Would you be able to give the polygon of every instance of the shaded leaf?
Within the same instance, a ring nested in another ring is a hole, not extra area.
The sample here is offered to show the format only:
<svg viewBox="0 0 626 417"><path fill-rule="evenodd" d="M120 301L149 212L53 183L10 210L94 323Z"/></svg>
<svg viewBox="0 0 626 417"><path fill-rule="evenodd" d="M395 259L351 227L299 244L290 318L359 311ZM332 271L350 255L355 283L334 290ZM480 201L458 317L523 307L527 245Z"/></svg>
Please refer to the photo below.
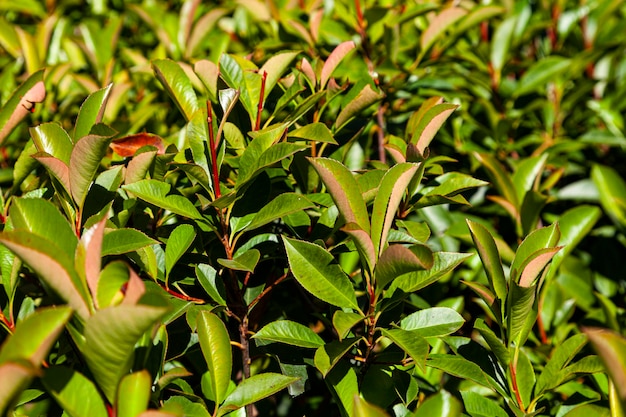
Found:
<svg viewBox="0 0 626 417"><path fill-rule="evenodd" d="M358 338L349 338L342 341L333 341L322 346L317 349L314 355L314 362L315 366L322 374L325 378L327 375L339 361L360 339Z"/></svg>
<svg viewBox="0 0 626 417"><path fill-rule="evenodd" d="M340 341L348 335L353 326L365 319L361 315L354 313L347 313L341 310L337 310L333 315L332 321L333 325L339 336Z"/></svg>
<svg viewBox="0 0 626 417"><path fill-rule="evenodd" d="M213 267L207 264L197 264L195 267L196 276L201 285L207 293L217 304L225 306L226 305L225 296L226 298L224 285L220 277L218 277L217 272Z"/></svg>
<svg viewBox="0 0 626 417"><path fill-rule="evenodd" d="M614 168L597 164L592 167L591 176L595 184L598 189L602 206L612 220L623 227L626 227L626 182L620 176Z"/></svg>
<svg viewBox="0 0 626 417"><path fill-rule="evenodd" d="M509 417L505 410L498 405L495 401L473 391L461 391L461 394L465 408L469 415L473 417Z"/></svg>

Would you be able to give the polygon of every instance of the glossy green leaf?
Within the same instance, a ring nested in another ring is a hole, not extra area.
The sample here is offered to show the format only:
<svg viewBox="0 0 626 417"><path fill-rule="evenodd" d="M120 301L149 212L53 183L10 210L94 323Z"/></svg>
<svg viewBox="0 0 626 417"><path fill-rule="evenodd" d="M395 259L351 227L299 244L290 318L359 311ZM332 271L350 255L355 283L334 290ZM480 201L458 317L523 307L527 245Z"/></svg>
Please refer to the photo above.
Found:
<svg viewBox="0 0 626 417"><path fill-rule="evenodd" d="M426 245L414 245L407 247L397 244L393 244L385 249L376 265L375 273L376 285L376 292L381 294L385 286L395 279L395 278L407 273L430 269L433 265L434 259L432 251Z"/></svg>
<svg viewBox="0 0 626 417"><path fill-rule="evenodd" d="M220 276L217 275L217 271L211 266L207 264L196 264L195 269L196 275L199 282L203 288L207 293L217 304L225 306L226 305L225 296L225 288Z"/></svg>
<svg viewBox="0 0 626 417"><path fill-rule="evenodd" d="M355 369L346 362L342 361L326 376L325 380L336 402L339 406L342 417L351 417L353 414L354 398L359 395L359 388L357 375Z"/></svg>
<svg viewBox="0 0 626 417"><path fill-rule="evenodd" d="M416 365L423 371L425 370L425 363L429 350L428 342L423 338L417 330L391 329L381 329L382 335L388 338L403 350L407 355L411 357Z"/></svg>
<svg viewBox="0 0 626 417"><path fill-rule="evenodd" d="M12 361L26 361L36 368L40 367L42 362L46 360L48 353L56 342L64 327L71 317L72 313L71 309L67 307L48 307L41 308L31 315L18 323L13 334L8 337L4 342L0 350L0 364L4 364Z"/></svg>
<svg viewBox="0 0 626 417"><path fill-rule="evenodd" d="M572 60L559 56L554 55L542 59L534 63L522 76L514 92L517 97L543 88L547 83L556 79L572 67Z"/></svg>
<svg viewBox="0 0 626 417"><path fill-rule="evenodd" d="M3 288L9 300L13 300L15 296L19 279L19 274L22 267L22 263L19 257L15 256L9 249L2 245L0 245L0 268L1 282L4 288Z"/></svg>
<svg viewBox="0 0 626 417"><path fill-rule="evenodd" d="M26 230L34 234L50 241L55 242L57 247L62 250L68 259L73 259L78 242L78 238L74 232L72 227L67 220L52 203L46 200L38 198L15 198L10 210L10 216L15 230Z"/></svg>
<svg viewBox="0 0 626 417"><path fill-rule="evenodd" d="M507 289L507 285L499 253L495 241L487 229L483 226L468 219L467 224L488 278L490 286L500 300L506 299Z"/></svg>
<svg viewBox="0 0 626 417"><path fill-rule="evenodd" d="M116 404L117 416L122 417L135 417L147 410L152 390L152 379L150 373L143 369L142 371L134 372L128 375L124 376L119 385L118 396Z"/></svg>
<svg viewBox="0 0 626 417"><path fill-rule="evenodd" d="M431 307L431 308L420 310L405 317L400 324L401 328L408 331L414 331L422 337L435 337L444 336L453 333L462 327L465 321L461 315L453 309L446 307Z"/></svg>
<svg viewBox="0 0 626 417"><path fill-rule="evenodd" d="M435 252L433 266L429 270L423 271L419 271L402 275L394 280L387 291L388 296L392 296L397 288L405 293L409 293L417 291L435 282L451 271L472 255L470 254L446 252Z"/></svg>
<svg viewBox="0 0 626 417"><path fill-rule="evenodd" d="M363 321L363 317L361 315L354 313L347 313L341 310L337 310L333 315L332 321L333 325L339 336L340 341L346 337L349 333L352 328L359 322Z"/></svg>
<svg viewBox="0 0 626 417"><path fill-rule="evenodd" d="M461 394L466 411L471 417L508 417L508 415L504 409L497 404L494 400L472 391L461 391Z"/></svg>
<svg viewBox="0 0 626 417"><path fill-rule="evenodd" d="M82 207L90 187L96 175L102 161L107 152L112 137L108 135L104 136L89 134L80 139L75 145L71 154L69 167L70 185L72 196L78 207Z"/></svg>
<svg viewBox="0 0 626 417"><path fill-rule="evenodd" d="M536 381L534 370L530 360L522 349L515 353L517 354L516 371L516 377L517 385L522 402L524 408L528 408Z"/></svg>
<svg viewBox="0 0 626 417"><path fill-rule="evenodd" d="M287 254L291 271L296 279L305 289L318 298L332 305L359 310L352 284L348 277L334 261L333 256L326 250L312 243L289 238L283 236L283 240Z"/></svg>
<svg viewBox="0 0 626 417"><path fill-rule="evenodd" d="M319 85L320 89L323 89L326 85L332 74L341 61L345 58L346 55L356 47L355 43L352 41L346 41L338 45L334 49L326 60L323 66L320 74Z"/></svg>
<svg viewBox="0 0 626 417"><path fill-rule="evenodd" d="M151 62L153 69L157 77L185 118L186 121L190 121L195 113L199 108L198 99L189 78L179 64L173 61L165 59L158 59Z"/></svg>
<svg viewBox="0 0 626 417"><path fill-rule="evenodd" d="M494 388L483 370L476 364L458 355L440 354L430 354L426 364L429 367L436 368L456 377L469 380L477 383L483 386Z"/></svg>
<svg viewBox="0 0 626 417"><path fill-rule="evenodd" d="M86 362L100 388L110 403L115 403L117 388L121 380L129 371L132 365L134 348L140 337L147 331L151 329L167 311L163 308L139 305L130 306L126 305L121 305L100 310L86 322L84 331L85 345L83 353Z"/></svg>
<svg viewBox="0 0 626 417"><path fill-rule="evenodd" d="M256 249L250 249L237 256L232 259L225 259L221 258L217 260L219 264L225 267L230 269L243 271L253 273L260 259L260 252Z"/></svg>
<svg viewBox="0 0 626 417"><path fill-rule="evenodd" d="M507 323L508 339L509 343L515 342L516 346L522 346L535 321L538 312L534 309L536 296L536 285L525 287L520 287L517 283L512 281L510 284L507 304L509 307L507 314Z"/></svg>
<svg viewBox="0 0 626 417"><path fill-rule="evenodd" d="M203 355L206 361L215 398L216 406L223 402L226 396L231 379L232 365L232 352L228 332L224 324L219 317L212 313L207 311L202 311L198 318L198 336Z"/></svg>
<svg viewBox="0 0 626 417"><path fill-rule="evenodd" d="M0 243L4 244L27 264L63 299L75 310L80 317L84 319L88 317L90 313L88 302L89 297L85 282L80 282L70 258L52 241L26 231L0 233Z"/></svg>
<svg viewBox="0 0 626 417"><path fill-rule="evenodd" d="M429 417L433 416L448 417L455 417L460 415L462 407L459 401L449 393L446 391L441 391L431 396L427 397L425 401L420 404L411 417Z"/></svg>
<svg viewBox="0 0 626 417"><path fill-rule="evenodd" d="M384 98L384 93L375 91L370 84L366 84L363 88L341 111L337 117L334 126L336 130L340 129L351 119L370 106Z"/></svg>
<svg viewBox="0 0 626 417"><path fill-rule="evenodd" d="M601 203L603 208L614 222L626 227L626 181L619 175L615 169L607 166L597 164L592 167L591 176L599 192Z"/></svg>
<svg viewBox="0 0 626 417"><path fill-rule="evenodd" d="M71 196L71 189L69 167L62 161L46 153L38 152L30 156L44 166L48 170L49 174L59 182L63 188L64 192Z"/></svg>
<svg viewBox="0 0 626 417"><path fill-rule="evenodd" d="M560 376L561 370L568 365L587 343L587 336L584 334L577 334L568 338L562 343L556 346L552 352L549 359L538 378L535 391L538 396L547 390L550 390L558 386L562 381Z"/></svg>
<svg viewBox="0 0 626 417"><path fill-rule="evenodd" d="M181 196L173 194L168 195L172 186L165 182L149 179L144 180L123 186L122 188L149 203L170 211L176 214L193 219L200 219L201 215L190 200Z"/></svg>
<svg viewBox="0 0 626 417"><path fill-rule="evenodd" d="M0 110L0 145L13 130L31 111L36 103L40 103L45 99L46 93L45 86L43 80L44 69L35 72L16 89Z"/></svg>
<svg viewBox="0 0 626 417"><path fill-rule="evenodd" d="M248 185L256 176L267 168L307 148L309 146L297 144L280 142L274 145L258 156L247 169L244 173L240 171L240 175L237 180L236 188L241 189L244 185ZM243 154L240 163L240 169L243 168L244 157Z"/></svg>
<svg viewBox="0 0 626 417"><path fill-rule="evenodd" d="M122 290L129 280L130 277L128 265L123 262L124 261L116 261L110 262L102 269L97 283L96 296L97 306L102 309L114 305L120 304L124 297Z"/></svg>
<svg viewBox="0 0 626 417"><path fill-rule="evenodd" d="M500 81L502 70L507 62L510 47L517 21L516 16L510 16L500 23L494 33L491 45L490 61L494 71L494 83L497 88L500 85Z"/></svg>
<svg viewBox="0 0 626 417"><path fill-rule="evenodd" d="M545 153L543 155L527 158L521 161L516 168L514 173L512 176L512 181L517 192L518 201L524 201L524 195L529 191L533 189L538 189L538 182L543 171L549 154Z"/></svg>
<svg viewBox="0 0 626 417"><path fill-rule="evenodd" d="M521 203L518 199L517 195L517 191L513 182L512 178L499 161L492 154L484 154L474 153L473 155L486 170L493 184L504 199L518 212Z"/></svg>
<svg viewBox="0 0 626 417"><path fill-rule="evenodd" d="M251 222L242 230L249 231L253 230L293 213L313 208L316 206L300 194L292 193L282 193L270 202L262 207L251 220Z"/></svg>
<svg viewBox="0 0 626 417"><path fill-rule="evenodd" d="M108 86L102 89L98 90L91 94L87 98L82 104L77 117L73 134L74 142L77 144L85 137L90 134L92 127L97 124L102 122L104 113L112 88L112 84L109 84Z"/></svg>
<svg viewBox="0 0 626 417"><path fill-rule="evenodd" d="M74 145L68 133L57 123L45 123L30 129L30 135L38 151L46 153L60 160L69 166L71 153Z"/></svg>
<svg viewBox="0 0 626 417"><path fill-rule="evenodd" d="M57 366L46 369L42 380L44 386L66 413L74 417L107 417L108 415L104 402L101 396L93 382L77 371L63 366Z"/></svg>
<svg viewBox="0 0 626 417"><path fill-rule="evenodd" d="M314 355L314 363L316 368L321 372L325 378L328 374L339 361L359 340L359 338L349 338L341 341L333 341L317 348L317 349Z"/></svg>
<svg viewBox="0 0 626 417"><path fill-rule="evenodd" d="M510 361L510 356L509 351L502 341L486 324L482 318L478 318L474 324L474 327L480 334L486 342L502 366L508 365Z"/></svg>
<svg viewBox="0 0 626 417"><path fill-rule="evenodd" d="M332 144L337 145L337 143L330 130L324 123L318 123L313 123L307 124L294 130L289 132L288 136L290 137L312 141Z"/></svg>
<svg viewBox="0 0 626 417"><path fill-rule="evenodd" d="M388 417L388 414L382 409L378 407L367 402L361 398L355 395L354 399L354 403L353 412L355 417Z"/></svg>
<svg viewBox="0 0 626 417"><path fill-rule="evenodd" d="M325 344L323 339L309 328L299 323L288 320L279 320L269 323L253 335L252 338L265 341L285 343L291 345L306 348L317 348Z"/></svg>
<svg viewBox="0 0 626 417"><path fill-rule="evenodd" d="M147 246L158 244L158 241L150 238L142 232L138 230L130 228L117 229L105 230L105 232L102 243L102 256L113 255L117 255L135 251Z"/></svg>
<svg viewBox="0 0 626 417"><path fill-rule="evenodd" d="M297 381L297 378L269 372L255 375L242 381L233 392L230 393L218 410L218 417L230 411L245 407L247 405L252 404L262 399L270 396L289 386L293 382Z"/></svg>
<svg viewBox="0 0 626 417"><path fill-rule="evenodd" d="M166 244L165 251L166 282L171 271L174 266L191 245L196 236L196 233L193 226L189 224L182 224L178 226L171 232Z"/></svg>
<svg viewBox="0 0 626 417"><path fill-rule="evenodd" d="M393 166L384 176L381 181L378 192L375 199L372 213L371 234L376 253L380 256L387 245L387 238L400 203L405 195L406 189L418 168L417 164L406 163Z"/></svg>

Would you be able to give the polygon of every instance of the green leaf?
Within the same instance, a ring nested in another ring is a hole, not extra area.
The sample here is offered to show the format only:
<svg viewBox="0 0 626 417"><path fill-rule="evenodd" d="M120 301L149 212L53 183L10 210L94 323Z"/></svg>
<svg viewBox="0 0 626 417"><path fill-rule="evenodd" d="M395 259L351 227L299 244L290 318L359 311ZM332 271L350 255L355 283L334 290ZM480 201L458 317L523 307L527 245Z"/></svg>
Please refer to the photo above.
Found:
<svg viewBox="0 0 626 417"><path fill-rule="evenodd" d="M494 84L497 88L500 84L500 81L502 70L507 61L508 56L511 43L514 33L517 21L517 16L510 16L500 23L493 35L491 46L490 60L494 71Z"/></svg>
<svg viewBox="0 0 626 417"><path fill-rule="evenodd" d="M346 337L349 333L353 326L360 322L364 319L361 315L354 313L347 313L341 310L337 310L333 315L332 321L333 325L339 336L340 341Z"/></svg>
<svg viewBox="0 0 626 417"><path fill-rule="evenodd" d="M499 253L494 239L485 227L470 220L466 220L473 240L476 247L489 281L490 286L500 300L505 300L507 292L507 285Z"/></svg>
<svg viewBox="0 0 626 417"><path fill-rule="evenodd" d="M30 156L45 167L53 178L56 178L63 188L64 192L69 196L71 195L71 190L69 168L65 163L58 159L46 153L38 152Z"/></svg>
<svg viewBox="0 0 626 417"><path fill-rule="evenodd" d="M102 256L114 255L118 255L135 251L147 246L158 244L159 242L149 237L138 230L130 228L123 228L119 229L111 229L105 232L102 243Z"/></svg>
<svg viewBox="0 0 626 417"><path fill-rule="evenodd" d="M56 243L57 247L62 250L68 259L73 259L76 249L78 243L78 239L71 225L67 220L52 203L46 200L38 198L14 198L10 211L10 216L15 230L26 230L35 235Z"/></svg>
<svg viewBox="0 0 626 417"><path fill-rule="evenodd" d="M420 335L419 331L414 330L394 329L381 329L382 335L388 338L410 356L418 367L423 371L425 371L425 363L429 350L428 342Z"/></svg>
<svg viewBox="0 0 626 417"><path fill-rule="evenodd" d="M388 417L388 414L382 409L367 402L361 398L355 395L354 399L354 403L353 412L355 417Z"/></svg>
<svg viewBox="0 0 626 417"><path fill-rule="evenodd" d="M152 390L152 379L150 374L147 370L143 370L124 376L120 383L116 405L117 417L135 417L146 410L148 407Z"/></svg>
<svg viewBox="0 0 626 417"><path fill-rule="evenodd" d="M349 338L342 341L333 341L322 346L317 349L314 355L314 362L315 366L322 374L325 378L328 374L339 361L360 339L358 338Z"/></svg>
<svg viewBox="0 0 626 417"><path fill-rule="evenodd" d="M522 274L523 268L530 258L538 251L543 249L552 248L556 245L560 238L560 231L557 223L552 224L552 225L535 230L524 239L516 251L511 267L510 279L513 281L518 282Z"/></svg>
<svg viewBox="0 0 626 417"><path fill-rule="evenodd" d="M102 161L107 152L110 141L112 136L104 136L89 134L81 138L75 145L70 158L69 171L70 187L73 198L79 208L82 208L89 189L96 175Z"/></svg>
<svg viewBox="0 0 626 417"><path fill-rule="evenodd" d="M135 344L145 332L151 329L167 311L163 308L140 305L121 305L102 309L95 314L86 322L84 332L85 346L83 352L84 358L98 385L110 403L115 403L118 384L131 368Z"/></svg>
<svg viewBox="0 0 626 417"><path fill-rule="evenodd" d="M386 297L393 295L396 289L402 290L405 294L417 291L435 282L451 271L472 255L470 254L447 252L435 252L433 266L429 270L423 271L419 271L402 275L394 280L386 293Z"/></svg>
<svg viewBox="0 0 626 417"><path fill-rule="evenodd" d="M213 267L207 264L197 264L195 267L196 276L201 285L210 297L219 305L226 306L225 295L225 288L220 276L219 278L216 271Z"/></svg>
<svg viewBox="0 0 626 417"><path fill-rule="evenodd" d="M88 96L81 106L76 121L73 136L74 142L77 144L85 137L90 134L92 127L97 124L102 122L105 108L111 93L112 84L110 84L106 87L96 91Z"/></svg>
<svg viewBox="0 0 626 417"><path fill-rule="evenodd" d="M558 344L551 353L549 361L547 362L538 378L535 391L536 395L540 395L544 392L555 388L562 383L561 377L561 371L568 365L587 343L587 336L584 334L577 334L568 338L562 343Z"/></svg>
<svg viewBox="0 0 626 417"><path fill-rule="evenodd" d="M174 266L191 245L196 236L196 234L193 226L189 224L182 224L178 226L171 232L166 244L165 251L166 282L168 281L169 275Z"/></svg>
<svg viewBox="0 0 626 417"><path fill-rule="evenodd" d="M475 321L474 327L480 334L483 337L502 366L508 365L510 361L510 356L509 351L502 341L486 324L483 319L479 318Z"/></svg>
<svg viewBox="0 0 626 417"><path fill-rule="evenodd" d="M201 219L202 217L196 208L190 200L184 197L177 195L168 195L172 186L165 182L152 179L147 179L123 186L122 188L149 203L162 208L176 214L193 219Z"/></svg>
<svg viewBox="0 0 626 417"><path fill-rule="evenodd" d="M207 311L202 311L198 318L198 336L203 355L206 361L215 398L216 408L225 399L231 379L232 366L232 352L228 332L224 324L219 317L212 313Z"/></svg>
<svg viewBox="0 0 626 417"><path fill-rule="evenodd" d="M517 353L516 372L516 379L519 392L524 408L528 408L535 384L535 375L533 366L530 361L530 360L523 350L519 350ZM513 379L510 375L509 379Z"/></svg>
<svg viewBox="0 0 626 417"><path fill-rule="evenodd" d="M462 379L466 379L477 383L485 387L493 388L487 376L478 365L460 356L447 354L431 354L428 359L426 365L429 367L435 368Z"/></svg>
<svg viewBox="0 0 626 417"><path fill-rule="evenodd" d="M280 142L274 145L258 156L244 172L241 171L244 166L244 156L248 150L247 148L241 158L240 163L240 175L237 180L235 189L242 189L244 185L248 185L256 176L267 168L307 148L309 146L297 144Z"/></svg>
<svg viewBox="0 0 626 417"><path fill-rule="evenodd" d="M536 285L525 287L520 286L515 282L511 280L510 285L507 303L508 307L507 318L507 325L508 339L509 343L515 342L515 346L522 346L526 339L536 319L537 313L534 307L535 305Z"/></svg>
<svg viewBox="0 0 626 417"><path fill-rule="evenodd" d="M257 265L260 258L260 252L256 249L250 249L232 259L225 259L221 258L217 260L219 264L225 267L230 269L243 271L253 273Z"/></svg>
<svg viewBox="0 0 626 417"><path fill-rule="evenodd" d="M60 160L69 166L71 153L74 145L69 135L59 124L50 122L52 123L45 123L30 129L30 134L34 144L39 152L44 152Z"/></svg>
<svg viewBox="0 0 626 417"><path fill-rule="evenodd" d="M422 337L435 337L444 336L453 333L462 327L465 321L461 315L453 309L446 307L432 307L412 313L403 319L400 324L401 328L408 331L414 331Z"/></svg>
<svg viewBox="0 0 626 417"><path fill-rule="evenodd" d="M288 136L300 139L303 139L316 142L328 143L338 145L332 134L330 130L324 123L317 122L308 124L289 132Z"/></svg>
<svg viewBox="0 0 626 417"><path fill-rule="evenodd" d="M359 395L359 390L358 379L354 367L350 366L346 361L342 361L326 376L325 380L337 404L339 404L342 417L353 417L354 398Z"/></svg>
<svg viewBox="0 0 626 417"><path fill-rule="evenodd" d="M514 209L515 214L518 214L521 202L518 200L517 191L513 182L512 178L499 161L492 154L485 154L473 153L473 155L484 168L501 196L512 206L511 209Z"/></svg>
<svg viewBox="0 0 626 417"><path fill-rule="evenodd" d="M43 80L44 69L34 72L34 73L16 89L0 110L0 144L2 144L6 138L13 130L30 112L34 108L34 104L43 102L46 95L45 86Z"/></svg>
<svg viewBox="0 0 626 417"><path fill-rule="evenodd" d="M436 394L427 397L425 401L421 403L415 412L411 417L429 417L433 416L448 417L456 417L460 415L462 407L458 400L446 391L441 391Z"/></svg>
<svg viewBox="0 0 626 417"><path fill-rule="evenodd" d="M299 323L288 320L279 320L269 323L252 336L252 338L265 341L285 343L295 346L306 348L317 348L325 344L323 339L309 328Z"/></svg>
<svg viewBox="0 0 626 417"><path fill-rule="evenodd" d="M283 193L278 196L259 210L248 225L242 229L246 231L250 231L258 228L290 214L301 211L313 208L316 206L300 194L292 193Z"/></svg>
<svg viewBox="0 0 626 417"><path fill-rule="evenodd" d="M336 130L340 130L348 121L373 104L383 99L384 93L375 91L370 84L366 84L363 88L341 111L337 117L334 126Z"/></svg>
<svg viewBox="0 0 626 417"><path fill-rule="evenodd" d="M34 366L27 362L7 362L0 364L0 379L3 381L11 381L11 383L4 383L0 385L0 415L7 415L8 411L18 399L19 395L29 386L33 378L39 374L38 370Z"/></svg>
<svg viewBox="0 0 626 417"><path fill-rule="evenodd" d="M466 411L471 417L509 417L505 410L498 405L495 401L473 391L461 391L461 394Z"/></svg>
<svg viewBox="0 0 626 417"><path fill-rule="evenodd" d="M297 378L274 373L262 373L250 377L242 381L233 392L231 392L220 407L218 416L221 416L230 411L245 407L245 406L256 402L272 395L287 387L298 380Z"/></svg>
<svg viewBox="0 0 626 417"><path fill-rule="evenodd" d="M396 278L404 274L419 271L430 269L433 265L434 261L433 253L427 246L418 244L408 247L398 244L394 244L385 249L376 265L375 273L376 285L376 293L382 293L385 286Z"/></svg>
<svg viewBox="0 0 626 417"><path fill-rule="evenodd" d="M345 57L348 53L354 49L356 45L353 41L346 41L338 45L334 49L326 60L322 68L320 76L319 85L319 89L324 89L333 72L339 64Z"/></svg>
<svg viewBox="0 0 626 417"><path fill-rule="evenodd" d="M120 304L124 296L122 289L129 280L129 266L123 262L118 260L109 263L101 270L97 285L96 294L97 306L102 309L114 305Z"/></svg>
<svg viewBox="0 0 626 417"><path fill-rule="evenodd" d="M623 227L626 227L626 181L624 181L614 168L602 165L596 164L592 167L591 174L593 181L598 189L602 206L612 220Z"/></svg>
<svg viewBox="0 0 626 417"><path fill-rule="evenodd" d="M43 384L59 405L65 412L73 417L107 417L108 415L104 402L101 396L93 382L77 371L63 366L56 366L47 369L42 379Z"/></svg>
<svg viewBox="0 0 626 417"><path fill-rule="evenodd" d="M512 181L517 192L518 201L523 201L526 193L531 190L538 188L537 183L540 176L544 170L548 156L547 152L542 155L523 159L516 168L512 177Z"/></svg>
<svg viewBox="0 0 626 417"><path fill-rule="evenodd" d="M168 59L159 59L152 61L153 69L157 77L185 118L188 123L192 119L195 112L199 109L198 100L192 84L189 78L179 64Z"/></svg>
<svg viewBox="0 0 626 417"><path fill-rule="evenodd" d="M514 92L514 96L519 96L533 92L542 89L548 83L563 76L561 75L573 66L572 60L560 56L552 55L537 61L525 72L519 81L517 86Z"/></svg>
<svg viewBox="0 0 626 417"><path fill-rule="evenodd" d="M465 16L469 12L463 8L453 6L442 10L439 14L431 19L426 30L422 34L420 40L420 57L423 57L432 46L445 32L450 26L454 25L457 21Z"/></svg>
<svg viewBox="0 0 626 417"><path fill-rule="evenodd" d="M348 277L334 261L333 256L326 250L312 243L288 238L283 236L283 240L288 257L289 264L292 272L297 281L308 291L319 299L335 306L349 308L360 311L357 302L353 286Z"/></svg>
<svg viewBox="0 0 626 417"><path fill-rule="evenodd" d="M52 241L23 230L21 231L1 232L0 237L0 243L4 244L27 264L60 296L74 309L81 318L85 319L90 315L89 298L86 283L80 281L74 269L73 261Z"/></svg>
<svg viewBox="0 0 626 417"><path fill-rule="evenodd" d="M418 164L403 163L394 166L383 176L374 203L372 215L371 234L372 239L376 253L380 256L387 245L387 238L400 203L405 195L406 189L418 168Z"/></svg>
<svg viewBox="0 0 626 417"><path fill-rule="evenodd" d="M48 353L53 346L69 320L72 314L72 310L67 307L47 307L38 309L34 313L18 323L13 334L8 337L4 342L0 351L0 364L4 364L12 361L26 361L36 368L40 367L42 362L46 360Z"/></svg>

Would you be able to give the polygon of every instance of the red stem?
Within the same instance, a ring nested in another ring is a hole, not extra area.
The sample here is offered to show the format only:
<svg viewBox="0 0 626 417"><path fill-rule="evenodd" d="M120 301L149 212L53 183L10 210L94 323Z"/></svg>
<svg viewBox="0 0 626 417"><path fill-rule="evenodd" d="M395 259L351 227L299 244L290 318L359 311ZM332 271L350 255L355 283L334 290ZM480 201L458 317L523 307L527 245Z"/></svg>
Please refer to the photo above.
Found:
<svg viewBox="0 0 626 417"><path fill-rule="evenodd" d="M217 198L221 197L221 192L219 180L219 173L217 159L217 154L216 149L217 145L215 142L214 134L212 126L212 122L213 118L212 113L212 108L209 101L207 101L207 120L209 136L209 143L211 155L212 163L212 172L215 191L215 197Z"/></svg>
<svg viewBox="0 0 626 417"><path fill-rule="evenodd" d="M265 91L266 82L267 76L267 72L263 71L262 77L261 84L260 96L257 108L257 114L255 127L255 131L260 129L261 121L261 117L263 108Z"/></svg>
<svg viewBox="0 0 626 417"><path fill-rule="evenodd" d="M515 394L516 400L521 410L521 411L526 412L524 408L524 405L520 394L518 385L517 385L515 364L511 362L510 366L510 370L512 378L512 387Z"/></svg>

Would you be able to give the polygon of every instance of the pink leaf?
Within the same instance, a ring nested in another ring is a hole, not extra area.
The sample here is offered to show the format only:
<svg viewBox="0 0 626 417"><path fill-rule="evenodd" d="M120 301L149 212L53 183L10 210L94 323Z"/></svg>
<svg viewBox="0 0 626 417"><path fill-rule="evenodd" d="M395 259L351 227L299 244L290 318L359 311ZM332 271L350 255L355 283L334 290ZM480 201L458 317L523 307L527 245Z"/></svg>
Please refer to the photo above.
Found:
<svg viewBox="0 0 626 417"><path fill-rule="evenodd" d="M343 59L351 50L355 48L355 43L352 41L345 41L337 46L329 56L326 61L322 69L320 77L320 88L324 88L330 77L338 65Z"/></svg>

